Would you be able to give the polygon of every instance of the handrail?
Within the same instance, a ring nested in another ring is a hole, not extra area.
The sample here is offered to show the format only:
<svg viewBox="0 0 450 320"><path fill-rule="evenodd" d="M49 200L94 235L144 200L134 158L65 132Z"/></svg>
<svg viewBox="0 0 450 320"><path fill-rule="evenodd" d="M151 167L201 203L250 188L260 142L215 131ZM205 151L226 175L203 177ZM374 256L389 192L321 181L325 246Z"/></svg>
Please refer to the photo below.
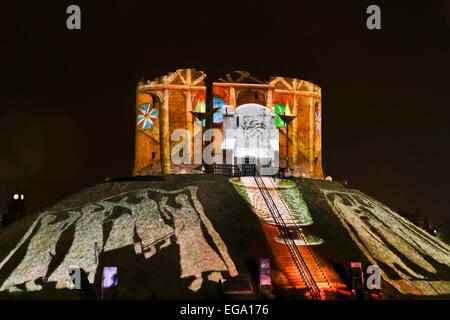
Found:
<svg viewBox="0 0 450 320"><path fill-rule="evenodd" d="M226 175L230 176L237 177L241 176L241 173L240 169L238 165L226 164L214 164L213 169L214 174Z"/></svg>
<svg viewBox="0 0 450 320"><path fill-rule="evenodd" d="M320 299L320 291L305 262L298 249L292 236L275 204L272 197L271 197L263 180L260 175L256 172L254 179L272 216L290 254L305 284L313 299Z"/></svg>

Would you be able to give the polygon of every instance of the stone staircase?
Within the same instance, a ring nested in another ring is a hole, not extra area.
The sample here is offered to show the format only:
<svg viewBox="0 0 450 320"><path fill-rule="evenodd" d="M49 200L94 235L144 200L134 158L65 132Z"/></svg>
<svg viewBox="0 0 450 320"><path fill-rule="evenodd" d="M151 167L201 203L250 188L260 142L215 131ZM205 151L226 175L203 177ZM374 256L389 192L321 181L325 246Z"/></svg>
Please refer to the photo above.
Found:
<svg viewBox="0 0 450 320"><path fill-rule="evenodd" d="M306 290L306 286L300 275L298 270L287 248L284 244L275 241L275 237L279 235L278 227L261 222L264 232L274 254L277 266L286 278L288 282L284 287L291 290L293 288L301 290ZM334 299L333 288L321 267L318 259L310 247L302 246L298 246L300 253L317 285L321 292L321 299Z"/></svg>
<svg viewBox="0 0 450 320"><path fill-rule="evenodd" d="M302 232L298 227L288 207L278 191L278 189L272 177L256 176L258 177L241 177L241 180L246 187L253 206L260 217L261 224L275 257L276 263L283 277L284 289L291 289L301 296L313 299L309 295L308 288L301 275L285 243L275 240L280 233L275 221L272 217L274 213L269 210L267 201L271 201L283 221L282 223L287 227L297 231L304 240ZM308 246L296 245L300 255L303 260L306 267L302 267L305 273L309 270L312 278L320 292L320 299L326 300L335 298L334 292L343 285L331 267L326 265L324 261L319 259L312 246ZM336 281L331 285L328 275ZM263 191L266 195L269 199L264 199Z"/></svg>
<svg viewBox="0 0 450 320"><path fill-rule="evenodd" d="M268 209L263 197L253 177L241 177L241 182L246 186L248 195L251 199L252 205L257 212L259 216L265 220L270 222L275 223L269 210ZM288 210L284 202L280 197L276 186L271 177L262 176L261 179L265 186L268 193L272 199L276 206L283 219L285 224L289 227L293 227L296 225L292 218L292 216Z"/></svg>
<svg viewBox="0 0 450 320"><path fill-rule="evenodd" d="M305 283L286 245L274 239L281 233L276 226L265 223L261 221L262 226L274 254L278 266L283 274L288 280L284 288L299 290L307 293L305 295L307 298L309 293ZM333 285L331 285L326 273L312 247L313 246L296 246L306 267L303 267L304 272L309 272L320 292L320 299L334 299L334 294L335 290ZM259 177L263 186L275 205L283 220L285 225L298 231L303 239L302 231L298 227L288 207L278 191L275 183L272 177ZM271 212L265 204L261 209ZM246 184L252 184L251 180L247 179ZM262 193L261 188L257 192ZM256 178L253 180L256 185ZM330 267L325 269L329 271Z"/></svg>

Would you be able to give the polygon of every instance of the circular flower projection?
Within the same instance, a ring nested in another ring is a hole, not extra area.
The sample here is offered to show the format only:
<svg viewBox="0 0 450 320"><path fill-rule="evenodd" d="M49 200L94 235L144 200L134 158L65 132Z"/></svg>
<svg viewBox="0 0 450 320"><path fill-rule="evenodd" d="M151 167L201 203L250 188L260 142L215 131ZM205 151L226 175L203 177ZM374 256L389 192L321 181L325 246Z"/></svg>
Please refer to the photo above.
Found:
<svg viewBox="0 0 450 320"><path fill-rule="evenodd" d="M151 104L145 104L141 106L140 105L139 110L138 109L139 114L137 118L137 125L139 129L144 130L151 128L156 120L158 115L158 112L156 108L152 108Z"/></svg>
<svg viewBox="0 0 450 320"><path fill-rule="evenodd" d="M220 98L214 96L213 101L213 106L215 107L219 107L220 109L215 112L213 116L213 122L216 123L222 123L223 121L223 113L222 115L223 106L226 106L225 102ZM204 101L199 101L196 106L195 111L198 112L206 112L206 105ZM205 120L203 120L203 121L203 126L207 125ZM197 121L199 121L198 118Z"/></svg>

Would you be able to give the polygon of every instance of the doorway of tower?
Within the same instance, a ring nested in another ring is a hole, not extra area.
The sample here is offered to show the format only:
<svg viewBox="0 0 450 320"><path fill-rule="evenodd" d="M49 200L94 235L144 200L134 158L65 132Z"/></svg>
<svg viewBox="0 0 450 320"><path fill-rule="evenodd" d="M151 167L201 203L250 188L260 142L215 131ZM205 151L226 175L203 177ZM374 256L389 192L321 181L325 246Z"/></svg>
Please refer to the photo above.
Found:
<svg viewBox="0 0 450 320"><path fill-rule="evenodd" d="M242 165L242 176L255 176L256 174L256 158L253 156L245 156L243 160L244 160L243 164Z"/></svg>

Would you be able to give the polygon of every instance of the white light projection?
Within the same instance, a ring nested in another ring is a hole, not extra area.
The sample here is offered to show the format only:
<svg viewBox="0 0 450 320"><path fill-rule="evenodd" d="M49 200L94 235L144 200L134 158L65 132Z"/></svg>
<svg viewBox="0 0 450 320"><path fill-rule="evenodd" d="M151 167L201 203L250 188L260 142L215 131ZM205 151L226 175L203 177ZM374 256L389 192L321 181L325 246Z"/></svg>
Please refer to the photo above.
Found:
<svg viewBox="0 0 450 320"><path fill-rule="evenodd" d="M26 291L35 291L43 288L39 285L35 284L34 280L45 276L48 267L55 253L56 243L63 231L67 229L75 220L79 218L80 213L75 211L67 211L68 218L64 220L56 223L51 223L56 220L57 216L49 214L40 216L40 227L31 240L25 257L5 282L0 289L1 292L6 288L10 288L9 292L20 290L14 287L15 284L25 283ZM2 261L1 266L7 261ZM36 279L33 275L37 275Z"/></svg>
<svg viewBox="0 0 450 320"><path fill-rule="evenodd" d="M450 279L445 280L445 277L449 277L450 265L450 247L403 218L382 204L363 195L349 192L343 192L321 189L328 203L354 242L372 264L380 266L382 278L403 294L432 296L450 294ZM445 270L445 275L438 270Z"/></svg>
<svg viewBox="0 0 450 320"><path fill-rule="evenodd" d="M70 281L61 281L67 278L67 268L77 267L81 268L87 273L89 281L93 283L97 267L98 255L97 244L102 248L103 238L103 223L108 211L105 210L99 211L99 209L105 208L99 205L88 205L80 208L81 215L76 223L73 243L60 266L53 272L48 279L49 282L57 282L56 288L63 288L72 286Z"/></svg>
<svg viewBox="0 0 450 320"><path fill-rule="evenodd" d="M196 195L198 187L190 186L175 191L147 188L135 190L73 208L59 211L46 211L39 216L13 250L0 263L0 272L3 267L25 243L29 241L25 257L1 285L0 291L22 291L16 286L24 283L27 291L35 291L43 288L34 281L46 276L50 264L55 255L55 249L62 233L70 227L74 227L73 241L60 265L48 276L48 282L56 282L56 288L65 288L70 287L67 269L71 267L81 267L87 274L89 282L93 284L98 265L100 253L114 250L132 245L136 254L143 254L147 260L156 253L156 245L161 250L170 245L173 236L180 248L181 278L196 276L188 289L195 291L202 287L202 273L208 273L208 280L217 282L222 278L221 271L228 271L231 277L238 275L235 265L228 253L227 247L204 213L203 208ZM207 243L202 231L202 224L211 237L218 252ZM112 224L109 234L103 245L105 224ZM158 194L161 203L157 204L148 194ZM175 208L167 205L169 198L174 196ZM163 214L166 221L173 221L173 227L164 221ZM137 244L135 234L139 239Z"/></svg>
<svg viewBox="0 0 450 320"><path fill-rule="evenodd" d="M199 234L202 234L201 227L202 220L189 203L187 195L183 194L178 194L174 200L182 207L178 208L172 208L166 204L167 196L161 202L161 210L168 212L173 216L175 231L177 235L177 242L180 247L180 262L182 273L180 278L187 278L194 275L196 279L189 286L190 290L197 291L201 286L203 281L202 276L202 272L211 270L220 271L226 271L227 267L217 253L211 248L203 237L198 237ZM209 279L216 282L221 279L220 273L216 272L209 275ZM209 221L205 225L210 233L217 235Z"/></svg>

